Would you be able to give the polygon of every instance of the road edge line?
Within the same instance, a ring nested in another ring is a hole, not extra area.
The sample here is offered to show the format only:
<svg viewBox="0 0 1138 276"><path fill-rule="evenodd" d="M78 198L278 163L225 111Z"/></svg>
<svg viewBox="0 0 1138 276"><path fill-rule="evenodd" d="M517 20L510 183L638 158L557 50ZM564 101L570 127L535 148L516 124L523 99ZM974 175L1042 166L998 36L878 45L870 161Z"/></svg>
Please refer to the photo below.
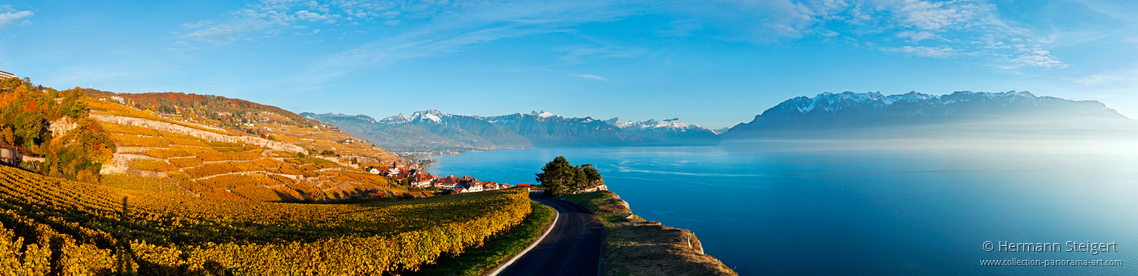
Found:
<svg viewBox="0 0 1138 276"><path fill-rule="evenodd" d="M550 233L556 224L559 219L559 211L553 207L540 202L537 202L549 207L554 210L555 216L553 220L548 228L542 236L537 239L529 246L504 263L492 272L486 275L489 276L496 276L506 268L512 264L517 260L534 248Z"/></svg>

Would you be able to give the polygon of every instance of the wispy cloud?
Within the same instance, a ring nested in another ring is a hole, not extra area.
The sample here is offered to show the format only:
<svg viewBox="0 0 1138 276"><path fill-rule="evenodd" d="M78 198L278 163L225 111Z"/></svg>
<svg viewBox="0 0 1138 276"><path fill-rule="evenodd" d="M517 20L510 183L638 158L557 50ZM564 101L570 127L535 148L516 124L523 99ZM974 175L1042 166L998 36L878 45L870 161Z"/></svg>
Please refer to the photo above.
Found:
<svg viewBox="0 0 1138 276"><path fill-rule="evenodd" d="M1013 27L998 15L995 5L979 0L928 1L924 0L773 0L769 1L710 0L686 2L673 5L673 12L679 14L698 14L713 20L696 25L685 23L682 32L671 32L678 36L692 33L694 28L720 28L728 34L720 38L731 40L742 40L758 44L781 43L804 39L820 39L837 38L886 52L932 58L983 58L1021 67L1052 68L1066 68L1065 64L1056 56L1008 47L992 47L1020 43L1037 43L1027 30ZM676 22L691 22L688 17Z"/></svg>
<svg viewBox="0 0 1138 276"><path fill-rule="evenodd" d="M887 52L900 53L912 56L938 58L944 58L953 56L955 54L956 50L948 46L942 46L934 47L919 46L915 47L911 46L906 46L897 48L889 47L884 47L880 50Z"/></svg>
<svg viewBox="0 0 1138 276"><path fill-rule="evenodd" d="M759 1L733 0L680 1L664 3L638 0L596 1L489 1L473 0L406 2L377 2L357 0L313 1L263 0L230 13L227 18L186 23L180 41L195 40L218 44L276 36L289 27L301 24L330 24L370 22L404 31L408 22L430 22L425 27L409 30L413 35L399 35L386 41L405 40L408 47L425 44L444 45L474 36L446 32L450 30L483 31L480 36L498 34L510 37L521 32L546 33L525 27L547 27L568 22L587 22L598 19L590 15L663 11L679 16L671 31L661 31L662 35L684 36L701 28L719 29L718 39L747 41L758 44L779 43L812 37L836 39L862 45L881 45L881 51L933 58L984 57L1014 65L1042 68L1066 68L1066 64L1054 55L1008 48L995 48L993 44L1013 45L1012 39L1038 44L1021 29L1011 27L1000 18L993 4L978 0L929 1L923 0L781 0ZM462 19L471 20L472 26L439 27ZM582 19L557 18L558 14L585 14ZM425 38L432 35L445 38L414 41L413 37ZM611 7L623 7L615 12L587 9L604 9ZM564 56L568 62L576 59L577 52ZM441 33L423 34L417 30L433 30ZM388 58L401 55L385 54ZM500 31L487 31L490 27Z"/></svg>
<svg viewBox="0 0 1138 276"><path fill-rule="evenodd" d="M1131 66L1124 68L1112 70L1106 70L1099 72L1072 79L1071 80L1076 84L1088 87L1091 86L1117 86L1126 87L1130 92L1138 88L1138 65L1131 65Z"/></svg>
<svg viewBox="0 0 1138 276"><path fill-rule="evenodd" d="M884 47L878 48L885 52L932 58L985 58L995 61L1009 63L1016 66L1025 66L1048 69L1068 67L1061 60L1038 47L1029 51L1009 46L1015 44L1032 43L1033 39L1025 35L1027 31L1009 26L1004 20L999 18L994 5L980 1L949 1L939 2L916 0L900 0L896 1L874 1L874 9L865 13L872 14L877 26L883 26L880 31L894 33L894 37L905 39L911 45ZM934 42L934 46L911 44L921 44L926 41Z"/></svg>
<svg viewBox="0 0 1138 276"><path fill-rule="evenodd" d="M355 25L362 21L380 20L384 25L391 26L399 25L404 21L400 18L423 19L450 14L473 8L498 5L497 1L470 0L386 2L359 0L342 0L324 1L302 0L262 0L230 13L223 18L216 20L204 20L182 24L187 31L180 37L200 40L216 44L226 44L244 40L252 40L258 37L273 37L295 24L332 24L345 23Z"/></svg>
<svg viewBox="0 0 1138 276"><path fill-rule="evenodd" d="M1043 68L1065 68L1068 66L1060 61L1049 52L1050 51L1042 50L1038 46L1031 48L1021 47L1020 51L1021 54L1011 59L1011 61L1017 64Z"/></svg>
<svg viewBox="0 0 1138 276"><path fill-rule="evenodd" d="M341 2L334 7L340 8L338 13L333 11L333 4L310 1L291 1L265 0L232 12L225 18L217 21L213 20L204 20L182 24L185 30L189 31L180 37L199 40L217 44L231 43L243 40L249 40L254 36L274 36L280 34L282 30L291 27L295 24L313 23L318 24L333 24L346 18L350 18L354 15L370 15L365 11L361 10L345 9L345 7L355 7Z"/></svg>
<svg viewBox="0 0 1138 276"><path fill-rule="evenodd" d="M902 1L880 1L877 9L883 9L894 14L899 22L904 26L911 28L928 31L939 31L949 29L957 29L966 28L975 22L977 18L983 18L995 9L994 5L976 2L960 1L937 2L914 0L906 0Z"/></svg>
<svg viewBox="0 0 1138 276"><path fill-rule="evenodd" d="M26 26L31 24L30 20L27 20L35 14L29 10L17 11L9 5L5 5L0 7L0 11L5 11L4 13L0 13L0 31L3 31L13 26Z"/></svg>
<svg viewBox="0 0 1138 276"><path fill-rule="evenodd" d="M927 31L903 31L896 34L896 37L909 39L907 40L914 43L924 40L939 38L937 35Z"/></svg>
<svg viewBox="0 0 1138 276"><path fill-rule="evenodd" d="M561 59L571 64L577 64L584 63L586 59L599 57L602 58L624 58L642 55L644 50L638 49L630 49L622 47L610 46L603 46L601 47L568 47L561 49L567 52L565 55L561 56Z"/></svg>
<svg viewBox="0 0 1138 276"><path fill-rule="evenodd" d="M1095 74L1086 76L1081 78L1075 79L1076 83L1084 85L1098 85L1111 84L1121 82L1132 78L1135 74L1134 72L1130 72L1124 75L1130 75L1128 76L1122 76L1114 74Z"/></svg>
<svg viewBox="0 0 1138 276"><path fill-rule="evenodd" d="M473 7L462 13L450 13L438 16L428 23L411 27L400 33L319 59L297 74L296 83L281 84L298 93L317 91L328 81L363 68L388 65L403 60L459 52L472 45L542 33L565 32L566 28L583 23L609 21L625 17L636 12L631 6L613 4L602 1L571 0L536 3L532 2L514 2ZM620 55L615 51L607 51L611 55ZM607 52L599 51L594 54Z"/></svg>
<svg viewBox="0 0 1138 276"><path fill-rule="evenodd" d="M289 27L298 22L315 22L334 23L340 16L336 14L320 13L321 10L327 11L327 7L314 2L310 2L302 5L289 5L282 3L261 3L233 12L228 19L218 22L207 20L183 24L183 28L191 31L180 36L184 38L194 39L217 44L233 43L237 41L249 39L249 35L258 34L273 36L279 34L282 29Z"/></svg>
<svg viewBox="0 0 1138 276"><path fill-rule="evenodd" d="M570 74L573 76L590 80L594 80L606 82L610 82L609 81L608 79L601 76L589 74Z"/></svg>
<svg viewBox="0 0 1138 276"><path fill-rule="evenodd" d="M276 36L282 33L313 35L320 29L333 30L337 27L321 25L364 23L393 30L391 34L374 41L316 59L295 74L295 81L285 78L280 85L299 92L318 90L331 80L362 69L392 64L403 60L461 52L472 46L499 40L554 32L575 33L573 28L583 23L611 21L642 13L666 13L675 17L674 30L655 32L662 36L708 35L700 30L714 29L709 38L758 44L781 43L810 38L844 41L888 53L924 58L985 58L1009 68L1063 69L1069 66L1046 49L1047 44L1035 41L1028 31L1012 26L1000 18L992 4L970 0L936 1L914 0L775 0L765 1L721 0L661 2L637 0L478 1L380 2L338 0L329 2L264 0L228 14L226 18L186 23L178 43L201 41L223 44ZM571 64L579 64L590 58L626 57L642 55L646 50L598 43L594 45L563 46L561 59ZM598 76L573 74L578 77L596 80L608 80ZM298 26L313 28L312 32L292 30Z"/></svg>

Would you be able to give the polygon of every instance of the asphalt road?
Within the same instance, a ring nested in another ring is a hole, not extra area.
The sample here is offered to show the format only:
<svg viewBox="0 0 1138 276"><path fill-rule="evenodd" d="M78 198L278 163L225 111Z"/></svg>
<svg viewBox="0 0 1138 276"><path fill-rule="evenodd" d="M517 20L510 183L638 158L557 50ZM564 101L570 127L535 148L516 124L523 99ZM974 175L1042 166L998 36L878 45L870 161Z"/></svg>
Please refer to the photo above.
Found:
<svg viewBox="0 0 1138 276"><path fill-rule="evenodd" d="M600 257L602 231L600 223L589 211L578 205L558 199L544 198L531 193L531 199L551 207L559 213L559 217L549 235L534 248L504 270L499 275L513 276L518 275L548 275L553 276L584 275L593 276L598 275L598 268Z"/></svg>

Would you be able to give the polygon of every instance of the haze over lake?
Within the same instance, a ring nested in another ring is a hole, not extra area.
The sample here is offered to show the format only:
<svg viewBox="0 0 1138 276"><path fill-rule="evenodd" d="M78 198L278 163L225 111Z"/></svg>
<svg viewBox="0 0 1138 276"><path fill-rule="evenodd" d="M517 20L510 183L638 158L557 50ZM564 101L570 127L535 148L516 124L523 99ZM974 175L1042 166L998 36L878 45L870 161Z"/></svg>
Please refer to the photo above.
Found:
<svg viewBox="0 0 1138 276"><path fill-rule="evenodd" d="M716 257L743 275L778 274L936 274L943 275L1012 273L1066 275L1070 274L1131 275L1138 273L1138 264L1127 263L1138 257L1138 242L1133 233L1138 227L1138 187L1137 146L1131 142L1070 142L1058 143L1022 141L984 142L922 142L899 147L897 141L863 141L836 143L775 142L730 144L711 147L633 147L541 148L433 156L439 161L428 170L435 175L471 175L480 179L511 183L531 183L543 164L557 156L564 156L573 164L594 163L611 189L629 202L637 215L669 226L690 229L700 238L707 253ZM1093 254L1084 252L987 252L982 245L985 241L1022 243L1117 242L1117 252ZM1075 259L1125 261L1123 266L1102 267L980 266L980 259L1012 259L1024 260Z"/></svg>

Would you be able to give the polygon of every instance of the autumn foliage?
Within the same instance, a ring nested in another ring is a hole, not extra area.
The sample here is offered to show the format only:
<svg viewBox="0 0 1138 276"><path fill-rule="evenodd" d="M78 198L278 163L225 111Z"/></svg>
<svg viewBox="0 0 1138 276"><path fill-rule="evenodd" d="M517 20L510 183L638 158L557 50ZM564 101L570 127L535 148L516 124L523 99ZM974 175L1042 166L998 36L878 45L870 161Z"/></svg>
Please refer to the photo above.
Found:
<svg viewBox="0 0 1138 276"><path fill-rule="evenodd" d="M97 182L102 164L109 162L115 151L115 144L98 122L87 118L87 103L86 90L79 88L61 91L34 85L27 79L7 78L0 81L0 147L19 149L26 155L45 158L43 166L24 166L48 175L89 182Z"/></svg>

